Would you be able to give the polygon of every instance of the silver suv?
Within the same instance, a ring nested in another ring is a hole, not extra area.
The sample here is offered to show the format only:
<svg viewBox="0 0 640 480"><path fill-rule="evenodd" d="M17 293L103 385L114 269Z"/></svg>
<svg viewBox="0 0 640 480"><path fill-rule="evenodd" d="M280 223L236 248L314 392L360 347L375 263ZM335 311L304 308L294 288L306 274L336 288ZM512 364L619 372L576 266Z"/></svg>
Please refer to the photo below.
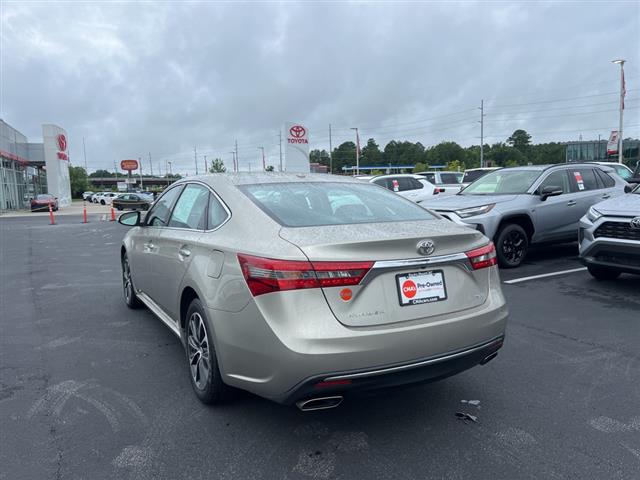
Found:
<svg viewBox="0 0 640 480"><path fill-rule="evenodd" d="M599 280L616 279L622 272L640 274L640 184L633 191L625 195L602 202L590 208L586 215L580 221L579 235L580 257L581 262L586 265L592 276Z"/></svg>
<svg viewBox="0 0 640 480"><path fill-rule="evenodd" d="M553 242L558 243L577 240L578 222L591 206L601 201L623 194L628 185L608 167L591 164L556 164L558 165L505 168L487 174L474 182L457 195L425 201L422 205L458 224L465 224L479 230L495 242L499 266L507 268L517 267L523 262L530 244Z"/></svg>

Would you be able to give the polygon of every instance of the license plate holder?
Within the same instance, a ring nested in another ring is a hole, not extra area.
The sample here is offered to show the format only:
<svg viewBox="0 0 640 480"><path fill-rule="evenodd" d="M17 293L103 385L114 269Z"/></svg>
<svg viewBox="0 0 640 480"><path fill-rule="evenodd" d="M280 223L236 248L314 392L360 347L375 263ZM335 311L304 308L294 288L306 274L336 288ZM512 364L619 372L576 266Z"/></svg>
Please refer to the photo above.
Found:
<svg viewBox="0 0 640 480"><path fill-rule="evenodd" d="M447 294L444 273L442 270L432 270L430 271L409 273L396 275L396 285L400 306L419 305L427 303L432 303L447 300Z"/></svg>

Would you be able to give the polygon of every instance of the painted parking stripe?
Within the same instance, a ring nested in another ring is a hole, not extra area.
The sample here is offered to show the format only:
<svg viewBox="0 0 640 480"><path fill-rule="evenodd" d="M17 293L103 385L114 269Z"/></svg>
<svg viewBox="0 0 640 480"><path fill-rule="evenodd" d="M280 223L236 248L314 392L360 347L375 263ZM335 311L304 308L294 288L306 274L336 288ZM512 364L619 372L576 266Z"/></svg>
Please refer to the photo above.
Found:
<svg viewBox="0 0 640 480"><path fill-rule="evenodd" d="M567 270L543 274L515 279L502 282L505 284L514 284L537 279L544 278L578 272L587 270L586 266L585 267L578 268Z"/></svg>

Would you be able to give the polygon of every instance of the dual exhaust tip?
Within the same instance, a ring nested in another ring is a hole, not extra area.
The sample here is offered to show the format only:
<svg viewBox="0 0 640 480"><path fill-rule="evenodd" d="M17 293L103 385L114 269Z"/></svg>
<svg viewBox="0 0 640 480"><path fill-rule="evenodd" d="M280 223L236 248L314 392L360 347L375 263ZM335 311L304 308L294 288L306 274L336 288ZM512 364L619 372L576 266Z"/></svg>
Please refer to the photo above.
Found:
<svg viewBox="0 0 640 480"><path fill-rule="evenodd" d="M323 410L334 408L340 405L343 400L343 396L331 396L327 397L319 397L303 400L296 402L296 406L302 411L306 411Z"/></svg>
<svg viewBox="0 0 640 480"><path fill-rule="evenodd" d="M302 411L310 411L331 409L339 406L343 400L343 396L339 395L334 396L320 397L307 399L296 402L296 406ZM483 365L494 359L499 353L495 351L484 358L479 365Z"/></svg>

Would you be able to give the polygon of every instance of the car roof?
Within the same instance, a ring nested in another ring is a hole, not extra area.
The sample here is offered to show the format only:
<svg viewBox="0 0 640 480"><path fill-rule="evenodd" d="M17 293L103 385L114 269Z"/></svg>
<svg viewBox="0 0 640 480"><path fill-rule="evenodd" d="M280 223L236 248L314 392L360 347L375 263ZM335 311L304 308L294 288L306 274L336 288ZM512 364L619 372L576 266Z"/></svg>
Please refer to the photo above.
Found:
<svg viewBox="0 0 640 480"><path fill-rule="evenodd" d="M294 173L278 172L260 172L256 173L242 172L236 173L221 173L188 177L175 182L173 185L197 181L204 183L214 188L225 186L236 186L257 184L282 183L306 183L310 182L321 183L347 183L362 184L361 181L350 176L344 176L328 174Z"/></svg>
<svg viewBox="0 0 640 480"><path fill-rule="evenodd" d="M504 167L482 167L478 168L466 169L463 173L475 171L483 171L485 170L490 171L497 170L502 168Z"/></svg>

